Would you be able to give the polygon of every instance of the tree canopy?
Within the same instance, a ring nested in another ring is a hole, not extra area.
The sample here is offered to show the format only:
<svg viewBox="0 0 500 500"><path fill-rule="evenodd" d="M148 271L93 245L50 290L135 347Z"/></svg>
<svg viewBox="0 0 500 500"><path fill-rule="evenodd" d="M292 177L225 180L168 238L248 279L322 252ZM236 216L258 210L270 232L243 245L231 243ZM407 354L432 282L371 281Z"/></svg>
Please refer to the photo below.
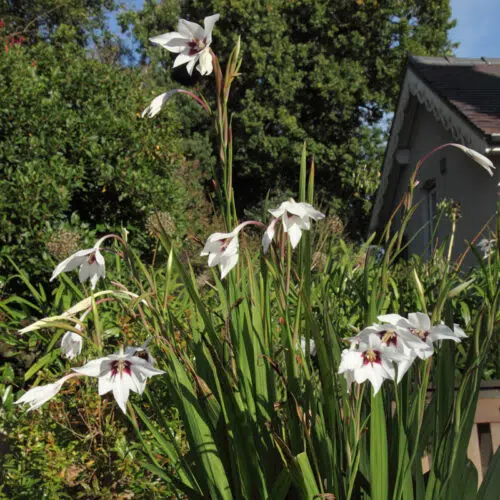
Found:
<svg viewBox="0 0 500 500"><path fill-rule="evenodd" d="M381 119L394 109L401 74L408 52L423 55L451 54L452 46L447 35L452 25L449 0L340 0L333 2L329 0L234 0L147 1L142 12L129 15L126 20L133 23L135 35L142 44L142 61L156 64L161 56L164 68L170 67L174 56L161 49L148 47L147 37L175 30L177 16L201 23L205 16L218 12L222 15L215 27L213 49L219 56L227 56L239 35L242 39L244 58L242 69L243 76L234 86L231 104L236 113L233 120L235 182L240 208L255 204L270 192L296 187L296 167L303 141L307 141L317 167L317 182L322 200L347 221L352 234L361 234L365 228L373 194L378 184L378 173L384 145L384 134ZM196 74L190 82L183 67L167 71L182 84L194 85L206 93L205 81ZM201 122L194 120L192 128L199 131Z"/></svg>

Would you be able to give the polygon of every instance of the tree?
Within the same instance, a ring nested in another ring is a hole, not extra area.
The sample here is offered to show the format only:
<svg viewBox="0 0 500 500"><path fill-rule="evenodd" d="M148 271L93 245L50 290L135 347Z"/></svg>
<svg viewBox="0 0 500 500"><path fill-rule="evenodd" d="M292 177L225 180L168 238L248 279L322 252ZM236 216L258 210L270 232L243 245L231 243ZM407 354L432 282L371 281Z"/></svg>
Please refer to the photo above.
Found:
<svg viewBox="0 0 500 500"><path fill-rule="evenodd" d="M147 37L175 29L177 16L199 22L206 16L218 11L222 17L216 25L212 47L218 55L227 55L240 34L244 53L243 77L233 88L232 106L236 113L233 121L235 185L240 208L254 204L264 197L266 192L296 187L297 165L303 141L307 141L317 167L317 182L322 200L348 221L351 234L363 234L378 182L378 172L384 148L384 132L379 124L385 113L393 112L401 73L408 53L423 55L449 55L453 47L446 34L452 26L449 0L337 0L241 0L229 2L223 0L147 1L142 12L128 17L134 24L134 32L143 45L143 62L149 55L155 65L160 54L170 67L174 56L161 49L147 47ZM187 82L185 69L182 83L193 83L203 92L205 88L203 79ZM171 74L175 78L182 74L179 67Z"/></svg>
<svg viewBox="0 0 500 500"><path fill-rule="evenodd" d="M21 36L30 44L40 41L62 42L73 41L83 46L87 43L91 35L98 32L101 39L106 30L105 13L116 8L117 4L115 0L0 0L0 17L10 36Z"/></svg>

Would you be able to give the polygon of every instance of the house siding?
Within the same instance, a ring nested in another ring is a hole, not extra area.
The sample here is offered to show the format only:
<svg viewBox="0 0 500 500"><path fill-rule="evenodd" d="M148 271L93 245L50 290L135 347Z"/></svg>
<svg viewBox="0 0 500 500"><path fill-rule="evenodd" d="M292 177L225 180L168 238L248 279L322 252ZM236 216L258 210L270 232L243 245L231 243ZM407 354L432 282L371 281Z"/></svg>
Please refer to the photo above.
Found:
<svg viewBox="0 0 500 500"><path fill-rule="evenodd" d="M429 204L426 198L430 196L431 191L435 188L435 198L437 203L446 198L459 202L461 209L461 217L457 224L453 256L455 258L467 248L467 241L472 241L487 222L496 212L499 171L498 167L493 178L482 168L457 149L446 148L432 155L424 162L417 176L419 183L415 190L414 203L420 203L407 228L407 237L411 242L408 248L410 254L429 255L430 247L428 240L428 222ZM423 106L419 106L415 118L412 134L408 146L410 153L410 161L408 165L395 167L398 171L397 189L392 189L393 199L391 204L394 208L407 190L410 178L418 161L436 147L449 142L455 142L452 137ZM450 235L451 223L447 220L442 220L437 228L435 244L447 241ZM464 265L474 264L474 257L470 255ZM492 230L496 221L492 219L489 225ZM495 158L497 164L500 162Z"/></svg>

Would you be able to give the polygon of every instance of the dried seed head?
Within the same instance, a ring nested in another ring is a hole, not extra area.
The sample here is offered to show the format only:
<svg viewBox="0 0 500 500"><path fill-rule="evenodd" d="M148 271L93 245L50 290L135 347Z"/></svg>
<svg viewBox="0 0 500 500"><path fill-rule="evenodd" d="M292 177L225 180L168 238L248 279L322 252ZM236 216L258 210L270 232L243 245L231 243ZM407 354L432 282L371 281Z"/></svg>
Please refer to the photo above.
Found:
<svg viewBox="0 0 500 500"><path fill-rule="evenodd" d="M176 229L175 223L172 217L168 212L163 211L159 211L150 215L147 219L146 224L146 228L148 232L151 236L158 236L163 232L170 236L174 236Z"/></svg>
<svg viewBox="0 0 500 500"><path fill-rule="evenodd" d="M78 250L80 245L81 236L74 231L60 228L53 233L49 238L46 245L49 252L55 259L59 261L63 260Z"/></svg>

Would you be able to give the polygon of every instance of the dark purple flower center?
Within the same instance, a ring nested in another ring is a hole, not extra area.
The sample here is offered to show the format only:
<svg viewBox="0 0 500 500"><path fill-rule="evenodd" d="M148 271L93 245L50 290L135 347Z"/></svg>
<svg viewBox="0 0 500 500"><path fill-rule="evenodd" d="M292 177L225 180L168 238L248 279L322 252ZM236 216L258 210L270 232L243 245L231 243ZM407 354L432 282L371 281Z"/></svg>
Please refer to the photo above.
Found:
<svg viewBox="0 0 500 500"><path fill-rule="evenodd" d="M121 379L124 372L127 376L131 376L131 367L132 363L130 361L124 360L115 360L111 362L111 376L114 377L119 374Z"/></svg>
<svg viewBox="0 0 500 500"><path fill-rule="evenodd" d="M202 40L195 38L194 38L186 44L189 48L188 56L192 56L196 54L197 54L206 48L206 38L205 36Z"/></svg>
<svg viewBox="0 0 500 500"><path fill-rule="evenodd" d="M373 365L374 363L381 364L381 355L380 351L370 349L360 354L362 354L363 361L363 365L371 364Z"/></svg>
<svg viewBox="0 0 500 500"><path fill-rule="evenodd" d="M230 238L232 237L221 240L220 241L220 252L222 253L226 250L230 243L233 238Z"/></svg>
<svg viewBox="0 0 500 500"><path fill-rule="evenodd" d="M88 264L91 265L95 263L96 261L96 257L95 252L93 252L89 255L88 260Z"/></svg>
<svg viewBox="0 0 500 500"><path fill-rule="evenodd" d="M384 344L389 345L397 346L398 340L397 333L393 330L382 330L384 331L377 332L379 337Z"/></svg>

